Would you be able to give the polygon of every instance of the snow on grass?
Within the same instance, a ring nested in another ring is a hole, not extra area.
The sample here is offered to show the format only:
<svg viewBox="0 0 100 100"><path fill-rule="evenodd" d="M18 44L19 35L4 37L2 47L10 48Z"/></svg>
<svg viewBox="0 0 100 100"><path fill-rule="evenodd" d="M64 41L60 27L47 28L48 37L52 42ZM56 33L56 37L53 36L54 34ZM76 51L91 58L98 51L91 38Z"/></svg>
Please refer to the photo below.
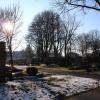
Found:
<svg viewBox="0 0 100 100"><path fill-rule="evenodd" d="M0 86L0 100L50 100L52 99L48 96L51 95L44 89L36 85L36 83L32 81L26 80L22 81L24 80L17 80L12 82L8 82L5 84Z"/></svg>
<svg viewBox="0 0 100 100"><path fill-rule="evenodd" d="M51 90L55 91L56 92L60 92L60 93L65 95L68 96L69 96L82 92L92 89L93 89L99 86L99 84L98 80L95 80L90 78L86 78L73 76L68 75L64 76L66 75L62 75L58 76L54 75L52 76L43 78L46 80L47 80L49 85L52 85L48 87L52 89Z"/></svg>
<svg viewBox="0 0 100 100"><path fill-rule="evenodd" d="M0 100L54 100L55 97L56 99L57 100L58 100L57 97L58 96L61 94L66 96L70 96L81 92L89 90L95 88L99 86L99 82L100 81L89 78L78 77L74 76L66 75L52 75L54 76L45 77L41 79L40 79L36 77L24 77L22 81L22 79L18 79L13 81L10 81L5 84L1 84L0 87Z"/></svg>

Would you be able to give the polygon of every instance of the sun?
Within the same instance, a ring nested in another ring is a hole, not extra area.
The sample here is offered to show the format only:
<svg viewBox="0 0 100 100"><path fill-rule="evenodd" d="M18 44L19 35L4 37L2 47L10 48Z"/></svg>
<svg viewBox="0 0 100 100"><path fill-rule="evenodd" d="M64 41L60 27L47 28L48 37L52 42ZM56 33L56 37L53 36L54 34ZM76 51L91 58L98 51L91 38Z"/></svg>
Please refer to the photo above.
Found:
<svg viewBox="0 0 100 100"><path fill-rule="evenodd" d="M4 22L3 26L3 30L9 33L11 33L13 30L13 23L9 21L5 22Z"/></svg>

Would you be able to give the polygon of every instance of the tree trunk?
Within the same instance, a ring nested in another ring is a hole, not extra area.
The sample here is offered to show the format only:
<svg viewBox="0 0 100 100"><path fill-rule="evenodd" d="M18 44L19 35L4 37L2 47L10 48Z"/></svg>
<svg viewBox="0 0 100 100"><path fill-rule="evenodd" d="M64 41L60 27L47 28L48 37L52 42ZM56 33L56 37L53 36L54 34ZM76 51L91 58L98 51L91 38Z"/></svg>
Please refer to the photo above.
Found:
<svg viewBox="0 0 100 100"><path fill-rule="evenodd" d="M10 45L9 49L10 59L10 64L12 68L13 66L13 60L12 49L11 42Z"/></svg>
<svg viewBox="0 0 100 100"><path fill-rule="evenodd" d="M67 50L66 41L65 39L65 46L64 50L65 54L65 64L66 66L67 55L66 48Z"/></svg>

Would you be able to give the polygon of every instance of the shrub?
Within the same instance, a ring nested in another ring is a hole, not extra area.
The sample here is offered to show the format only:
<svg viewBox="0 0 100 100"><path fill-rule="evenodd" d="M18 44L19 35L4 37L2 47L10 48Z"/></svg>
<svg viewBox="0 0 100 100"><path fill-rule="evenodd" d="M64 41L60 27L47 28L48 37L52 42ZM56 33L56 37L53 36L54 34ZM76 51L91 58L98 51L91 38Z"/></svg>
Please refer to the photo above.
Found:
<svg viewBox="0 0 100 100"><path fill-rule="evenodd" d="M91 68L87 68L86 71L89 72L93 72L93 69Z"/></svg>
<svg viewBox="0 0 100 100"><path fill-rule="evenodd" d="M38 69L34 67L28 67L26 70L27 74L31 76L35 76L38 72Z"/></svg>
<svg viewBox="0 0 100 100"><path fill-rule="evenodd" d="M42 73L38 73L37 76L39 78L45 77L46 76Z"/></svg>

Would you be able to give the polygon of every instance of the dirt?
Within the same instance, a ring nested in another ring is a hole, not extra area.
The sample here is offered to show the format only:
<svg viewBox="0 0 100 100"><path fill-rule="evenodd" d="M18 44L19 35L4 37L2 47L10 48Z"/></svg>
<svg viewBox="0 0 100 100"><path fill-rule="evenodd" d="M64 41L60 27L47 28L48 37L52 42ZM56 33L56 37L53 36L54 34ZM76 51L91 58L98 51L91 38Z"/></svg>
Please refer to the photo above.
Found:
<svg viewBox="0 0 100 100"><path fill-rule="evenodd" d="M88 92L77 95L66 99L67 100L100 100L100 86L99 88L89 91Z"/></svg>

